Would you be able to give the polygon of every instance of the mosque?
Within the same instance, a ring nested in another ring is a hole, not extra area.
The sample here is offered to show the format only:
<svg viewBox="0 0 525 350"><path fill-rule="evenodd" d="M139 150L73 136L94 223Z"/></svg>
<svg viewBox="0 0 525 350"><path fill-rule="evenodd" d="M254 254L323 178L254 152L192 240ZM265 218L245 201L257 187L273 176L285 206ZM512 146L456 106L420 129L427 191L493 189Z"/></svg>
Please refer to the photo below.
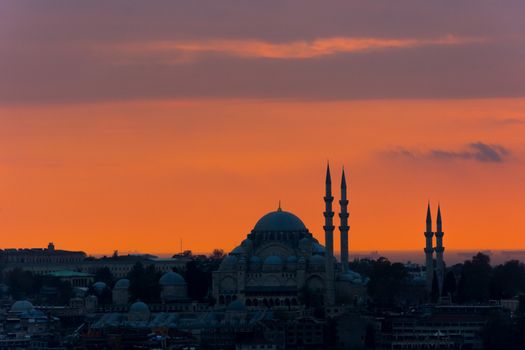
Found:
<svg viewBox="0 0 525 350"><path fill-rule="evenodd" d="M289 309L297 308L305 304L315 304L328 306L338 304L361 304L365 298L367 280L357 273L349 269L348 255L348 208L347 189L344 169L342 173L341 186L340 211L339 215L340 223L341 261L339 265L334 255L333 238L334 233L332 184L329 165L326 174L324 203L325 202L324 220L325 246L321 245L304 224L299 217L290 212L284 211L279 205L278 209L263 216L243 241L224 258L218 271L213 272L213 295L219 308L234 301L239 301L249 308L267 307Z"/></svg>

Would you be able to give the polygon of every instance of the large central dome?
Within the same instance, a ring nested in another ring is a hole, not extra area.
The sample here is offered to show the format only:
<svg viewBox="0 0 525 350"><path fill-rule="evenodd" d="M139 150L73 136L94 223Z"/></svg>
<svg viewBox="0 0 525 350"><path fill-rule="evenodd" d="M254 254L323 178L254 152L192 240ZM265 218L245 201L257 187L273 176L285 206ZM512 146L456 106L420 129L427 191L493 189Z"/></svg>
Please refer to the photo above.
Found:
<svg viewBox="0 0 525 350"><path fill-rule="evenodd" d="M277 211L271 212L263 216L256 224L253 230L257 232L268 231L274 231L278 232L285 231L294 232L307 230L303 222L295 215L289 212L283 211L279 208Z"/></svg>

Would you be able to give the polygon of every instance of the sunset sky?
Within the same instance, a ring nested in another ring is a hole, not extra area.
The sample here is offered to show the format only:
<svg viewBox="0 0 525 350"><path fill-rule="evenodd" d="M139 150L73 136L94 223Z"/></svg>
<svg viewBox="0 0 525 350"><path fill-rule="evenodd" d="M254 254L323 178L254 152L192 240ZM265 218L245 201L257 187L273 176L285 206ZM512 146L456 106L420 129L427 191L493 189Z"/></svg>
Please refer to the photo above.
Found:
<svg viewBox="0 0 525 350"><path fill-rule="evenodd" d="M280 199L284 209L299 215L313 234L323 243L323 197L326 161L330 160L336 201L342 166L347 174L350 205L350 250L422 249L426 205L429 199L434 211L441 202L446 249L525 249L525 30L523 1L304 1L144 1L0 1L0 248L41 247L53 240L58 248L84 250L91 254L111 253L115 248L123 252L178 253L181 238L185 249L206 253L214 248L233 249L264 214L276 209Z"/></svg>

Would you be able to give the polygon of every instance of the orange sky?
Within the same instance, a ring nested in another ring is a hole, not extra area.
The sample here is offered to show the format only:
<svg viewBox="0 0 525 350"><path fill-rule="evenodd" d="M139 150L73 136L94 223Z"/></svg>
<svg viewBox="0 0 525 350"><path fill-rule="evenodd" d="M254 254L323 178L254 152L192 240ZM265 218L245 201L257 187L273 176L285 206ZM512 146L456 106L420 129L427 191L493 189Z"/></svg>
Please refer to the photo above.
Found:
<svg viewBox="0 0 525 350"><path fill-rule="evenodd" d="M343 164L348 174L350 209L350 250L422 249L426 202L442 202L446 249L525 249L525 233L522 225L525 191L525 37L523 33L524 0L463 2L404 0L349 1L279 0L233 2L215 0L140 2L125 0L77 2L52 2L0 0L0 247L41 247L53 240L59 248L84 250L90 253L132 252L177 253L181 238L185 247L201 253L216 248L231 249L246 236L258 219L282 201L284 209L296 213L322 242L324 173L329 158L336 184Z"/></svg>
<svg viewBox="0 0 525 350"><path fill-rule="evenodd" d="M159 253L178 252L181 238L185 248L203 252L217 247L229 250L244 238L260 216L277 208L278 199L282 201L284 209L295 212L322 243L322 201L326 160L330 159L334 181L338 184L340 168L344 165L348 175L350 207L350 250L418 249L422 247L426 203L429 198L435 208L439 200L442 206L446 248L451 249L525 249L525 239L522 218L525 207L524 164L525 99L499 99L314 101L229 99L215 100L193 100L133 101L0 107L0 247L41 247L53 240L59 248L80 249L92 253L110 253L114 250ZM486 159L473 144L480 142L502 159Z"/></svg>

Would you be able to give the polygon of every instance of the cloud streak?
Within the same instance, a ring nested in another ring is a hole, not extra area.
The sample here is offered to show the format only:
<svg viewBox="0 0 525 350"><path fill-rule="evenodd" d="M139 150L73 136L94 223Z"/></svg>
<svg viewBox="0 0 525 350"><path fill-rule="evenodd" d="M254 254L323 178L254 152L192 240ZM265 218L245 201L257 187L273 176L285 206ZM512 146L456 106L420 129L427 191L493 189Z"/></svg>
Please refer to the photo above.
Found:
<svg viewBox="0 0 525 350"><path fill-rule="evenodd" d="M183 63L205 54L218 54L246 58L287 59L308 59L345 53L355 53L376 50L399 49L427 46L447 46L480 43L487 39L471 37L460 37L452 35L442 37L425 39L402 38L400 39L341 37L322 38L309 41L305 40L276 43L267 41L253 40L226 40L222 39L212 40L180 41L157 41L128 44L118 44L108 49L124 55L136 55L141 56L149 54L158 54L165 58L168 53L168 63ZM170 52L174 57L169 56Z"/></svg>
<svg viewBox="0 0 525 350"><path fill-rule="evenodd" d="M511 154L510 150L501 145L495 144L488 144L481 142L474 142L466 145L462 148L457 150L433 149L425 152L416 151L404 148L400 148L390 152L388 152L389 154L417 160L424 159L445 161L462 160L467 160L485 163L502 163L508 160L508 158Z"/></svg>

